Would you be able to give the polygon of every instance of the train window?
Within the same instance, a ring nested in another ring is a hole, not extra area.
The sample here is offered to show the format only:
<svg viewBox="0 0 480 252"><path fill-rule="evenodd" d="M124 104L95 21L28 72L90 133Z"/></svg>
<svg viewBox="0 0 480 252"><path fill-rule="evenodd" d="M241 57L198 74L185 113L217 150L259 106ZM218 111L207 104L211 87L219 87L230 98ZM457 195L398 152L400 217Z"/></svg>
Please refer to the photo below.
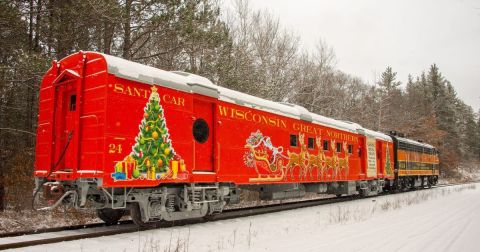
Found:
<svg viewBox="0 0 480 252"><path fill-rule="evenodd" d="M193 124L193 135L196 141L200 143L205 143L207 140L209 136L209 127L207 123L204 119L200 118L199 117Z"/></svg>
<svg viewBox="0 0 480 252"><path fill-rule="evenodd" d="M324 140L323 143L323 150L324 150L328 151L329 149L329 140Z"/></svg>
<svg viewBox="0 0 480 252"><path fill-rule="evenodd" d="M310 149L314 149L315 147L315 140L314 138L310 138L309 136L308 141L308 148Z"/></svg>
<svg viewBox="0 0 480 252"><path fill-rule="evenodd" d="M348 153L351 154L353 153L353 145L349 144L348 147Z"/></svg>
<svg viewBox="0 0 480 252"><path fill-rule="evenodd" d="M340 142L338 143L336 143L336 152L340 153L342 148L342 143Z"/></svg>
<svg viewBox="0 0 480 252"><path fill-rule="evenodd" d="M75 111L76 109L76 95L74 94L75 95L71 95L70 98L69 110L71 111Z"/></svg>
<svg viewBox="0 0 480 252"><path fill-rule="evenodd" d="M298 145L298 136L296 135L290 135L290 146L295 147L299 146Z"/></svg>
<svg viewBox="0 0 480 252"><path fill-rule="evenodd" d="M362 150L360 146L358 149L358 156L361 157L362 155Z"/></svg>

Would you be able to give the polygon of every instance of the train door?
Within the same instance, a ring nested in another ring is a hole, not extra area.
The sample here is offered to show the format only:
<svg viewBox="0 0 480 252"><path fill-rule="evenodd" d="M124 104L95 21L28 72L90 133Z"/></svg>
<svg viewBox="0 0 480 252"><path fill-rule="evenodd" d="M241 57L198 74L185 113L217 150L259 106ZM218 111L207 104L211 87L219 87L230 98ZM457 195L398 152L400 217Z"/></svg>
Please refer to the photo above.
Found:
<svg viewBox="0 0 480 252"><path fill-rule="evenodd" d="M194 99L193 106L193 116L194 122L193 122L194 152L194 171L201 171L214 172L214 154L213 156L214 148L214 103L198 99Z"/></svg>
<svg viewBox="0 0 480 252"><path fill-rule="evenodd" d="M379 177L383 177L383 173L384 173L383 169L383 165L384 159L383 161L382 143L381 141L377 141L376 145L377 151L377 174Z"/></svg>
<svg viewBox="0 0 480 252"><path fill-rule="evenodd" d="M365 175L366 173L366 159L364 158L365 154L364 153L366 148L365 143L365 138L363 137L359 137L358 152L358 157L360 161L360 165L361 169L360 174Z"/></svg>
<svg viewBox="0 0 480 252"><path fill-rule="evenodd" d="M56 139L54 165L58 163L58 165L55 170L73 171L76 167L76 161L75 148L77 147L75 143L76 139L75 129L76 125L77 115L77 87L78 78L70 78L66 74L61 80L61 81L55 84L57 93L56 118L56 127L55 131Z"/></svg>

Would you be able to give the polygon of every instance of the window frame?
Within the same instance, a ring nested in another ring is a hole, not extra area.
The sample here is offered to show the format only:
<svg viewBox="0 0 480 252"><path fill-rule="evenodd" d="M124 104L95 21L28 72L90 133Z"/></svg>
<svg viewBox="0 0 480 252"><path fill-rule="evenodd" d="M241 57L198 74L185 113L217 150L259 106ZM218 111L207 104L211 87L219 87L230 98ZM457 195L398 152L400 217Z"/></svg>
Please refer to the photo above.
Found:
<svg viewBox="0 0 480 252"><path fill-rule="evenodd" d="M336 146L335 151L338 153L342 153L342 142L336 142L336 144L335 148Z"/></svg>
<svg viewBox="0 0 480 252"><path fill-rule="evenodd" d="M290 147L299 147L299 136L296 134L290 134L290 139L289 137L290 141L289 139L290 143ZM295 141L295 145L292 145L293 141L292 143L293 138L291 137L294 137Z"/></svg>
<svg viewBox="0 0 480 252"><path fill-rule="evenodd" d="M315 138L311 137L308 137L307 144L308 149L314 150L315 148L315 140L316 142ZM311 147L310 145L311 142Z"/></svg>
<svg viewBox="0 0 480 252"><path fill-rule="evenodd" d="M348 144L348 154L353 154L354 150L354 148L353 144Z"/></svg>
<svg viewBox="0 0 480 252"><path fill-rule="evenodd" d="M77 97L76 94L72 94L71 96L70 94L69 105L69 111L71 112L75 112L76 110Z"/></svg>
<svg viewBox="0 0 480 252"><path fill-rule="evenodd" d="M330 140L327 139L323 140L323 142L322 147L324 151L330 151ZM324 148L327 147L326 149Z"/></svg>

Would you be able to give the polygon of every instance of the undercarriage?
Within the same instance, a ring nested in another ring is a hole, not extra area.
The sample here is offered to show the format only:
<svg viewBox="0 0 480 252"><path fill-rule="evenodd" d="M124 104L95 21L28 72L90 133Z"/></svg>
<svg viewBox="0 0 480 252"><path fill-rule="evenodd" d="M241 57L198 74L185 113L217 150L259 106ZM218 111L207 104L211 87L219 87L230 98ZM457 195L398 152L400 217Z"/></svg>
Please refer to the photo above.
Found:
<svg viewBox="0 0 480 252"><path fill-rule="evenodd" d="M43 209L46 210L54 208L61 204L86 209L96 209L98 217L108 224L115 224L123 216L129 212L134 223L140 226L150 226L160 221L172 221L208 217L222 212L227 204L236 204L240 202L240 188L258 192L260 200L280 200L304 197L307 192L322 194L332 194L338 196L346 195L373 196L389 190L405 190L423 187L430 187L438 182L437 178L432 176L402 177L395 181L379 179L360 181L344 181L312 183L266 184L237 186L231 183L204 183L182 184L163 184L159 187L137 188L101 188L101 180L85 180L54 182L48 182L36 181L43 191L44 199L56 203Z"/></svg>

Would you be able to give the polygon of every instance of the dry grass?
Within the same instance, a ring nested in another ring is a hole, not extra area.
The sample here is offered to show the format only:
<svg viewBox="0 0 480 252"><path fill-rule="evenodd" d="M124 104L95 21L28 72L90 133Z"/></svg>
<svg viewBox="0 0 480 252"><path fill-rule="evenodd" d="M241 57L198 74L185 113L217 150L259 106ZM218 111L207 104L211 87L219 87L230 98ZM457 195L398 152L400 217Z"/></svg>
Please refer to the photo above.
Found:
<svg viewBox="0 0 480 252"><path fill-rule="evenodd" d="M452 193L458 193L467 190L472 190L476 189L476 184L469 184L460 186L441 188L430 190L423 190L412 193L408 193L403 195L398 195L392 199L388 199L380 203L375 199L372 200L373 204L367 207L361 208L357 206L353 207L349 205L337 205L330 208L328 223L333 224L339 223L342 224L354 221L363 221L375 215L376 212L381 211L387 211L401 209L402 207L406 207L441 197L444 197Z"/></svg>
<svg viewBox="0 0 480 252"><path fill-rule="evenodd" d="M101 222L101 220L97 218L95 212L90 210L61 209L61 208L54 211L38 211L28 210L20 211L8 210L4 212L0 212L0 233L4 233L20 231L35 230L45 228L78 225L83 225L93 223Z"/></svg>
<svg viewBox="0 0 480 252"><path fill-rule="evenodd" d="M145 241L141 241L140 236L139 237L138 251L147 252L156 252L160 251L167 252L187 252L191 250L189 245L190 241L190 229L189 227L187 234L182 236L180 233L176 234L172 231L169 237L148 237ZM164 245L163 243L168 239L168 244ZM140 231L139 234L140 235Z"/></svg>

